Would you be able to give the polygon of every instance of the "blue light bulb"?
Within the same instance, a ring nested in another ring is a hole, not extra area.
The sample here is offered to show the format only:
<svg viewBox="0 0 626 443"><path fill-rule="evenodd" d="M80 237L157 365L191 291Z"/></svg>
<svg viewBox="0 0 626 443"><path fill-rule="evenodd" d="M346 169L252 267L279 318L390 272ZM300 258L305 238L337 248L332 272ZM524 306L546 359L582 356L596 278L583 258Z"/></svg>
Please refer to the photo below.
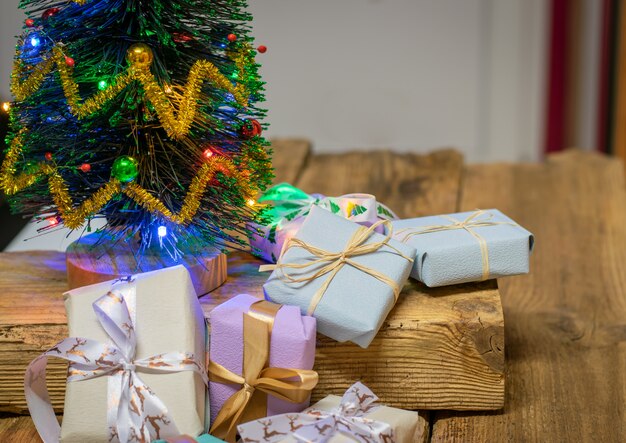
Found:
<svg viewBox="0 0 626 443"><path fill-rule="evenodd" d="M158 229L158 234L159 238L163 238L163 237L167 236L167 227L165 226L159 226Z"/></svg>
<svg viewBox="0 0 626 443"><path fill-rule="evenodd" d="M33 48L36 48L41 44L41 40L39 36L37 35L32 35L30 39L30 43Z"/></svg>

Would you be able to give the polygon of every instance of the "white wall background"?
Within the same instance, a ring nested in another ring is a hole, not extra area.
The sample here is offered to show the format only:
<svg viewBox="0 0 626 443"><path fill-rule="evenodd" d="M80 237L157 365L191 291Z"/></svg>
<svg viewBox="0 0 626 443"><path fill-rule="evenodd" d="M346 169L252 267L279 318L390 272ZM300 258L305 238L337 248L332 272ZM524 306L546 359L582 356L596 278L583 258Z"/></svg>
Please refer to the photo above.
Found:
<svg viewBox="0 0 626 443"><path fill-rule="evenodd" d="M260 58L267 87L270 135L293 135L310 137L319 151L337 151L355 148L375 148L388 147L404 151L426 151L443 146L454 146L464 151L470 161L533 160L538 158L542 141L546 37L548 2L539 0L251 0L251 10L255 16L255 36L270 49Z"/></svg>
<svg viewBox="0 0 626 443"><path fill-rule="evenodd" d="M250 9L255 17L254 27L257 41L268 46L269 52L259 56L266 85L271 136L304 136L312 139L318 151L338 151L356 148L391 148L404 151L425 151L444 146L454 146L464 151L470 161L531 160L538 158L541 146L544 96L546 18L548 10L547 0L250 0ZM6 98L14 48L13 37L20 29L24 15L16 8L20 0L2 0L0 19L0 91Z"/></svg>
<svg viewBox="0 0 626 443"><path fill-rule="evenodd" d="M258 44L266 44L270 50L259 57L267 87L267 106L269 110L270 136L303 136L311 139L317 151L325 152L358 149L391 148L402 151L426 152L441 147L457 147L473 162L535 160L539 158L543 139L544 79L546 68L546 40L548 5L547 0L250 0L250 9L255 17L254 28ZM7 97L14 46L13 36L19 32L24 17L17 7L19 0L2 0L0 7L0 95ZM10 249L64 248L68 242L61 233L24 243L21 238L34 236L32 229L15 240Z"/></svg>

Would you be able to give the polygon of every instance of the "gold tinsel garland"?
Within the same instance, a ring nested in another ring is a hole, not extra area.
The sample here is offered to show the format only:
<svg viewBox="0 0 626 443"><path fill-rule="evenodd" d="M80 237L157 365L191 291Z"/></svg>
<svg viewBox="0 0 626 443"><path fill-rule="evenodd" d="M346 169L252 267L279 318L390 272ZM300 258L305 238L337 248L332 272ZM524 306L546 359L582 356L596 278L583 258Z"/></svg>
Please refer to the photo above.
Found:
<svg viewBox="0 0 626 443"><path fill-rule="evenodd" d="M25 69L18 50L12 76L11 91L18 101L23 101L38 90L46 78L56 67L71 113L79 119L86 118L101 109L133 81L139 82L143 87L148 101L152 104L163 127L171 138L180 139L188 134L197 112L202 85L206 80L210 80L218 87L231 93L237 102L244 107L248 105L248 92L243 84L233 85L231 81L219 71L216 66L205 60L196 61L190 71L187 83L180 96L178 109L172 104L165 91L150 71L150 63L132 62L126 71L116 76L107 88L85 100L80 97L78 84L74 80L72 74L73 68L67 65L66 58L62 48L58 46L53 49L51 57L35 66L27 79L21 81ZM235 60L241 78L245 75L245 62L243 53L239 53ZM242 51L250 51L246 46Z"/></svg>
<svg viewBox="0 0 626 443"><path fill-rule="evenodd" d="M253 192L244 173L238 171L232 161L223 157L213 156L205 161L192 181L190 185L179 212L175 213L168 209L164 203L138 184L132 183L125 185L115 178L111 179L77 207L73 203L66 184L55 166L47 163L40 163L30 171L17 174L16 169L16 164L19 159L23 145L23 140L26 130L22 130L13 140L0 170L0 186L7 195L12 195L34 184L42 178L47 177L49 190L65 225L71 229L78 229L88 217L100 211L115 195L124 194L148 211L159 214L174 223L184 225L191 221L199 209L202 196L217 172L222 172L236 179L242 188L245 198L253 197Z"/></svg>

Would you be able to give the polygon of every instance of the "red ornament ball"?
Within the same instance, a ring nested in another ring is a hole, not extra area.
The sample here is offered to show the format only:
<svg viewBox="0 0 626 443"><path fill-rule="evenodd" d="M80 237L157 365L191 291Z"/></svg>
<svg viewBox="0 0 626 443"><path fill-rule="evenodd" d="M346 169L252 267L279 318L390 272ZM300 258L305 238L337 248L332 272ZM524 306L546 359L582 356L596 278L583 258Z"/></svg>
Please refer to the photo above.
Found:
<svg viewBox="0 0 626 443"><path fill-rule="evenodd" d="M190 33L186 32L179 32L181 33L175 32L177 33L173 33L173 40L177 43L185 43L194 40L194 38Z"/></svg>
<svg viewBox="0 0 626 443"><path fill-rule="evenodd" d="M268 48L264 45L259 45L261 46L258 46L257 50L258 52L264 54L262 53L266 53L267 49Z"/></svg>
<svg viewBox="0 0 626 443"><path fill-rule="evenodd" d="M262 131L262 126L258 121L254 119L250 119L243 124L241 128L241 134L244 138L249 139L255 136L261 135Z"/></svg>
<svg viewBox="0 0 626 443"><path fill-rule="evenodd" d="M82 172L87 173L91 171L91 165L88 163L83 163L79 168Z"/></svg>
<svg viewBox="0 0 626 443"><path fill-rule="evenodd" d="M51 161L53 157L52 153L50 152L46 152L44 155L44 156L47 161Z"/></svg>
<svg viewBox="0 0 626 443"><path fill-rule="evenodd" d="M29 18L25 20L25 23L27 27L33 27L35 25L35 21L34 20Z"/></svg>
<svg viewBox="0 0 626 443"><path fill-rule="evenodd" d="M230 42L235 42L237 39L237 35L232 33L228 35L227 38Z"/></svg>
<svg viewBox="0 0 626 443"><path fill-rule="evenodd" d="M45 11L44 11L41 18L45 20L57 14L60 10L59 8L50 8Z"/></svg>
<svg viewBox="0 0 626 443"><path fill-rule="evenodd" d="M65 58L65 62L68 67L74 67L75 65L75 60L73 58L66 56Z"/></svg>

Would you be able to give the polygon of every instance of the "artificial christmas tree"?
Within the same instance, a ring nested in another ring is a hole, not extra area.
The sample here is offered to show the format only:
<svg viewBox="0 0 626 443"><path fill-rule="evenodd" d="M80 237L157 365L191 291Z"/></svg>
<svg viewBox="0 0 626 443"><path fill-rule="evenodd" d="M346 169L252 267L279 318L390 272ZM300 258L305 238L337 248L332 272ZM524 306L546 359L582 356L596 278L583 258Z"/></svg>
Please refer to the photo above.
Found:
<svg viewBox="0 0 626 443"><path fill-rule="evenodd" d="M15 102L4 106L11 118L8 148L0 175L0 187L10 198L14 211L45 221L42 231L61 224L76 230L98 217L106 217L106 248L117 248L120 243L138 257L153 248L176 259L183 253L201 254L207 244L222 247L244 245L247 223L256 219L254 196L271 181L271 165L259 121L265 113L255 105L263 100L263 87L256 62L244 0L73 0L62 2L46 0L22 0L20 6L28 12L24 33L18 41L12 85ZM259 45L258 53L267 49Z"/></svg>

